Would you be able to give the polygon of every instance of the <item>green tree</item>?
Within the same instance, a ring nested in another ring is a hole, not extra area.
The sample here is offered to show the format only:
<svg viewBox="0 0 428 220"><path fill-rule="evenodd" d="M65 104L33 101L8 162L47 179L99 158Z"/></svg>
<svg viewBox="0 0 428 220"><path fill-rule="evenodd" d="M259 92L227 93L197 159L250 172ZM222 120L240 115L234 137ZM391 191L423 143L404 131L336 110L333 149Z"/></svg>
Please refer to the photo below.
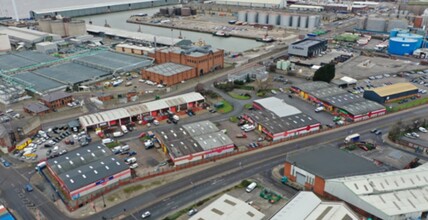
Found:
<svg viewBox="0 0 428 220"><path fill-rule="evenodd" d="M335 66L332 62L321 67L315 72L313 77L313 81L323 81L329 83L335 76Z"/></svg>

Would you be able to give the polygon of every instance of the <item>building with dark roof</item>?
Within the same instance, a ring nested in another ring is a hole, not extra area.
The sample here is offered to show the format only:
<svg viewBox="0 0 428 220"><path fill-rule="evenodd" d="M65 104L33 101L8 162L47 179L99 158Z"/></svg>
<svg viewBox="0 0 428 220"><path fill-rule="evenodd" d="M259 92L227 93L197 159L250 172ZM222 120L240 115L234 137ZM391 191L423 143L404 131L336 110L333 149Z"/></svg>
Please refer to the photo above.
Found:
<svg viewBox="0 0 428 220"><path fill-rule="evenodd" d="M319 195L324 196L324 188L326 180L331 179L349 176L360 175L382 172L384 170L376 165L372 162L348 152L339 149L333 146L326 146L306 151L301 151L290 154L287 155L285 164L284 165L284 175L291 181L296 183L306 189L314 192Z"/></svg>
<svg viewBox="0 0 428 220"><path fill-rule="evenodd" d="M363 97L369 100L371 100L380 103L386 103L408 98L415 96L418 94L418 87L417 87L411 83L397 83L395 84L389 85L372 89L370 90L365 90L364 93Z"/></svg>
<svg viewBox="0 0 428 220"><path fill-rule="evenodd" d="M302 98L310 101L318 105L324 106L326 110L336 115L340 115L352 121L359 121L383 115L386 113L385 107L377 103L355 95L337 87L332 87L330 83L316 81L292 86L291 90L296 93Z"/></svg>
<svg viewBox="0 0 428 220"><path fill-rule="evenodd" d="M234 145L231 139L221 131L210 121L201 121L177 127L171 127L158 130L156 137L159 141L164 152L169 155L169 156L176 166L196 161L231 152L234 150Z"/></svg>
<svg viewBox="0 0 428 220"><path fill-rule="evenodd" d="M282 100L275 97L272 97L253 101L253 106L255 110L249 110L243 114L243 118L256 126L256 129L264 133L270 139L274 141L319 130L320 123L313 118L303 113L298 109L293 106L287 104Z"/></svg>
<svg viewBox="0 0 428 220"><path fill-rule="evenodd" d="M41 103L37 103L39 102L35 103L30 103L23 108L25 112L26 112L32 115L43 115L49 112L51 110L48 107Z"/></svg>
<svg viewBox="0 0 428 220"><path fill-rule="evenodd" d="M60 108L65 106L73 101L73 97L72 94L66 92L60 91L56 92L50 93L41 97L40 100L42 102L49 108L51 109L55 109Z"/></svg>
<svg viewBox="0 0 428 220"><path fill-rule="evenodd" d="M191 79L197 77L196 68L185 65L168 62L161 64L142 70L142 78L161 84L169 86L180 83L183 81Z"/></svg>
<svg viewBox="0 0 428 220"><path fill-rule="evenodd" d="M288 50L288 54L292 56L307 57L313 57L318 55L322 53L321 52L326 50L327 48L327 40L317 39L311 38L307 38L293 43L289 46Z"/></svg>
<svg viewBox="0 0 428 220"><path fill-rule="evenodd" d="M174 47L156 50L154 54L150 54L151 57L155 58L156 63L161 64L170 62L190 66L196 69L197 76L200 76L218 69L222 69L224 66L224 50L216 49L209 46L204 46L200 47L194 46L183 46L181 47Z"/></svg>
<svg viewBox="0 0 428 220"><path fill-rule="evenodd" d="M111 150L106 147L102 146L91 145L84 148L80 148L58 157L49 159L47 161L47 168L59 185L69 199L76 200L80 198L94 194L106 188L119 184L120 181L131 177L131 173L128 165L112 154Z"/></svg>

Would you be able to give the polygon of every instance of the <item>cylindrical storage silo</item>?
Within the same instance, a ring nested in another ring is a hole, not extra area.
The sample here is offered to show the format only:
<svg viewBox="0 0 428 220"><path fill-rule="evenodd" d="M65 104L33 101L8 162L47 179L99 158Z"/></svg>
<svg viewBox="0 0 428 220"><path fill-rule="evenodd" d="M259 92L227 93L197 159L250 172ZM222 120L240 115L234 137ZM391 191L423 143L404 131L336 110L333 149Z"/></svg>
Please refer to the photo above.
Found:
<svg viewBox="0 0 428 220"><path fill-rule="evenodd" d="M191 9L189 8L181 8L181 16L190 16L191 14Z"/></svg>
<svg viewBox="0 0 428 220"><path fill-rule="evenodd" d="M238 12L238 16L237 20L243 22L247 22L247 11L240 11Z"/></svg>
<svg viewBox="0 0 428 220"><path fill-rule="evenodd" d="M407 24L407 20L400 20L396 19L394 20L389 20L388 23L387 30L388 32L392 30L393 29L397 29L395 28L402 29L406 29L408 25Z"/></svg>
<svg viewBox="0 0 428 220"><path fill-rule="evenodd" d="M399 55L412 55L415 50L418 49L417 44L418 44L418 40L415 39L398 37L394 37L389 39L389 44L388 51L390 54Z"/></svg>
<svg viewBox="0 0 428 220"><path fill-rule="evenodd" d="M298 15L293 15L292 18L292 23L291 27L297 29L299 24L299 20L300 16Z"/></svg>
<svg viewBox="0 0 428 220"><path fill-rule="evenodd" d="M56 34L62 37L66 36L64 25L63 21L61 20L55 20L51 21L51 28L52 34Z"/></svg>
<svg viewBox="0 0 428 220"><path fill-rule="evenodd" d="M423 37L424 36L415 34L409 33L399 33L398 32L397 37L402 38L409 39L413 39L417 41L417 45L416 43L417 48L420 48L422 45L423 41Z"/></svg>
<svg viewBox="0 0 428 220"><path fill-rule="evenodd" d="M280 60L278 61L277 61L276 65L276 69L281 69L282 67L282 62L284 62L284 60Z"/></svg>
<svg viewBox="0 0 428 220"><path fill-rule="evenodd" d="M269 25L273 25L277 26L279 23L279 15L276 13L270 13L269 16L268 23Z"/></svg>
<svg viewBox="0 0 428 220"><path fill-rule="evenodd" d="M256 24L257 22L257 17L258 13L255 11L249 11L247 15L247 20L248 24Z"/></svg>
<svg viewBox="0 0 428 220"><path fill-rule="evenodd" d="M290 64L290 61L284 61L283 63L282 61L281 69L283 70L287 70Z"/></svg>
<svg viewBox="0 0 428 220"><path fill-rule="evenodd" d="M381 32L385 32L386 28L386 20L382 18L368 18L366 28L366 30L371 31Z"/></svg>
<svg viewBox="0 0 428 220"><path fill-rule="evenodd" d="M396 37L399 31L398 29L393 29L390 31L390 35L388 36L392 37Z"/></svg>
<svg viewBox="0 0 428 220"><path fill-rule="evenodd" d="M281 14L280 21L280 26L286 27L287 28L291 26L291 16L287 14Z"/></svg>
<svg viewBox="0 0 428 220"><path fill-rule="evenodd" d="M307 27L308 18L305 16L301 16L300 18L299 25L299 29L306 29Z"/></svg>
<svg viewBox="0 0 428 220"><path fill-rule="evenodd" d="M316 24L315 26L316 22L316 16L309 16L308 25L308 29L311 30L315 29L316 27L315 28Z"/></svg>
<svg viewBox="0 0 428 220"><path fill-rule="evenodd" d="M86 29L86 25L84 20L75 20L68 22L64 23L64 26L66 31L66 35L69 36L79 36L87 34Z"/></svg>
<svg viewBox="0 0 428 220"><path fill-rule="evenodd" d="M40 31L44 32L51 33L51 26L50 24L51 20L49 19L42 19L38 21L38 27Z"/></svg>
<svg viewBox="0 0 428 220"><path fill-rule="evenodd" d="M268 24L268 13L266 12L262 12L264 11L260 12L259 11L258 16L257 23L260 24Z"/></svg>

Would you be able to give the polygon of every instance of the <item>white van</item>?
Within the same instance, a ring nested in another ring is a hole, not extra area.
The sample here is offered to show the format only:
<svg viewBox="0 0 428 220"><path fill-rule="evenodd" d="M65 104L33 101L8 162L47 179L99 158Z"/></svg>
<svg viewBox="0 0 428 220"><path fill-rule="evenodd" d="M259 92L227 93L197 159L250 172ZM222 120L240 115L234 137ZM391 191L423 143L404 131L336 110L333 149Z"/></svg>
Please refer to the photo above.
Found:
<svg viewBox="0 0 428 220"><path fill-rule="evenodd" d="M107 139L102 139L102 144L105 144L103 145L108 144L113 142L115 141L111 138L105 138Z"/></svg>
<svg viewBox="0 0 428 220"><path fill-rule="evenodd" d="M46 162L44 161L39 163L38 163L36 167L35 168L36 170L45 168L46 166Z"/></svg>
<svg viewBox="0 0 428 220"><path fill-rule="evenodd" d="M246 191L246 192L250 193L251 192L257 187L257 183L253 182L251 184L247 186Z"/></svg>
<svg viewBox="0 0 428 220"><path fill-rule="evenodd" d="M120 131L117 131L113 133L113 137L120 137L124 135L124 133Z"/></svg>
<svg viewBox="0 0 428 220"><path fill-rule="evenodd" d="M121 147L120 151L122 154L128 152L130 149L129 145L125 145Z"/></svg>
<svg viewBox="0 0 428 220"><path fill-rule="evenodd" d="M121 125L121 130L122 128L123 133L126 133L124 134L128 133L128 130L126 126L125 125Z"/></svg>
<svg viewBox="0 0 428 220"><path fill-rule="evenodd" d="M125 161L126 164L132 164L137 162L135 161L137 161L135 157L129 157L131 158L126 158Z"/></svg>
<svg viewBox="0 0 428 220"><path fill-rule="evenodd" d="M59 150L59 146L54 146L53 150L51 151L54 152L58 152Z"/></svg>

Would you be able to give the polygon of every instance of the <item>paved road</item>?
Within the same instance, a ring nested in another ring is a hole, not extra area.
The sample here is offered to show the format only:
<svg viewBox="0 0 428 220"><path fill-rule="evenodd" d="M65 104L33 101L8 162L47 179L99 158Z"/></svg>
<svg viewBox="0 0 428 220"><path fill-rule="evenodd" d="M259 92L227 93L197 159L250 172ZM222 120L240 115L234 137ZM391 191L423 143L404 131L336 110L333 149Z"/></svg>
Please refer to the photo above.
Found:
<svg viewBox="0 0 428 220"><path fill-rule="evenodd" d="M213 192L222 188L228 184L213 184L213 181L205 182L203 181L228 171L233 172L215 178L221 182L231 183L241 179L247 178L257 172L270 169L274 166L280 164L284 161L284 156L289 152L298 149L302 149L323 143L341 140L348 135L351 129L355 132L363 133L382 124L386 127L391 125L401 119L408 118L406 119L421 117L428 113L428 108L419 108L412 111L387 116L362 123L352 125L342 130L337 130L311 136L292 142L285 143L278 147L269 148L262 152L246 155L242 158L237 158L205 170L194 174L191 178L183 178L160 187L119 204L93 216L87 219L96 219L104 216L109 217L117 215L117 213L122 213L124 208L129 211L139 207L143 207L143 209L133 212L129 218L136 216L141 216L141 213L146 210L153 212L153 219L157 218L174 208L180 207L196 200L201 197L200 190L205 194ZM237 169L239 162L244 166L251 166L251 168ZM268 158L268 162L257 163ZM204 183L204 188L199 185ZM177 192L179 189L186 191ZM252 171L246 171L253 169Z"/></svg>

